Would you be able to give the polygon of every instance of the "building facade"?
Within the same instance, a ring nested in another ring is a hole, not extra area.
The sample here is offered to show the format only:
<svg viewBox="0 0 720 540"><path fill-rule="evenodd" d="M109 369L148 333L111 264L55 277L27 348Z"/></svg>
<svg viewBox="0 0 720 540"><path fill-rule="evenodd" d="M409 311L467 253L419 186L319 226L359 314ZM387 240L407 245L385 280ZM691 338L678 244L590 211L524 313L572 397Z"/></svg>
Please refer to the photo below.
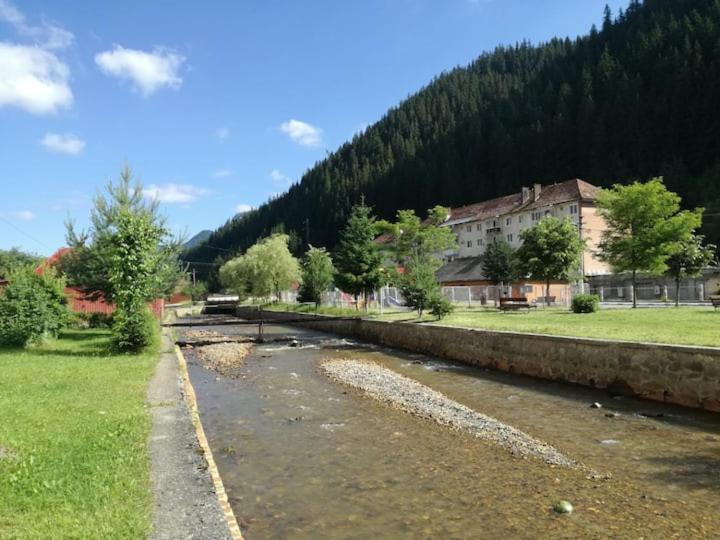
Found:
<svg viewBox="0 0 720 540"><path fill-rule="evenodd" d="M596 257L597 246L605 229L604 221L597 211L596 201L601 189L582 180L576 179L545 186L536 183L532 188L525 188L519 193L453 209L445 225L451 227L458 237L458 250L445 253L446 260L481 258L490 243L496 239L506 240L514 249L521 245L521 232L535 225L545 216L553 216L562 219L568 218L577 226L579 236L587 242L579 272L583 275L598 275L610 273L610 268Z"/></svg>

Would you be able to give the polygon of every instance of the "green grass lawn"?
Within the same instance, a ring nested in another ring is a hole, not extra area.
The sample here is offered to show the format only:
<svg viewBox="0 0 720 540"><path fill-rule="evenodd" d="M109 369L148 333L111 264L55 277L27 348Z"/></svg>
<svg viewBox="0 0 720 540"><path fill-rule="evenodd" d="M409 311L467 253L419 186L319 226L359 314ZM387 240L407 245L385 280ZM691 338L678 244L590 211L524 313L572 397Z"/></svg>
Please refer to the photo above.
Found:
<svg viewBox="0 0 720 540"><path fill-rule="evenodd" d="M479 310L460 308L438 323L444 325L558 335L692 345L720 346L720 313L709 307L681 307L675 308L602 309L594 314L576 314L564 309L533 310L529 313L521 312L503 313L493 309ZM387 313L382 319L397 321L401 320L418 322L415 313ZM423 321L435 321L434 317L424 316Z"/></svg>
<svg viewBox="0 0 720 540"><path fill-rule="evenodd" d="M428 322L452 326L594 338L720 347L720 310L716 311L711 307L651 308L605 308L593 314L575 314L564 308L539 309L529 312L500 312L494 308L470 308L458 306L454 312L439 322L428 314L419 320L414 312L402 311L387 311L381 316L378 311L371 310L368 314L349 308L320 307L318 313L339 316L362 316L389 321ZM269 310L304 312L315 312L314 306L298 304L273 304L264 307Z"/></svg>
<svg viewBox="0 0 720 540"><path fill-rule="evenodd" d="M0 350L0 534L0 538L145 538L151 531L152 509L147 442L150 428L150 417L145 407L146 388L157 359L157 352L136 356L110 355L108 332L95 330L67 331L61 338L27 350Z"/></svg>

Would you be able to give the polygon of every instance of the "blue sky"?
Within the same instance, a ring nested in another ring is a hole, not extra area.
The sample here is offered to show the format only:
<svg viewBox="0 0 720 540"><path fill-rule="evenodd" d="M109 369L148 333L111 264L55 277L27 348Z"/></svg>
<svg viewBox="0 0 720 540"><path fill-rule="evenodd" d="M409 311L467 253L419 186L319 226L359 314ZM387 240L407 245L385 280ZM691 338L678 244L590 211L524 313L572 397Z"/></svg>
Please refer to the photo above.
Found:
<svg viewBox="0 0 720 540"><path fill-rule="evenodd" d="M0 0L0 250L15 246L46 255L64 243L64 221L69 217L86 226L92 196L128 162L143 183L148 197L158 197L173 229L189 233L219 226L240 209L258 205L300 178L304 171L442 71L468 63L485 50L524 39L536 42L555 36L575 36L600 23L605 0L510 0L216 1L126 0L122 2ZM626 2L609 1L614 12Z"/></svg>

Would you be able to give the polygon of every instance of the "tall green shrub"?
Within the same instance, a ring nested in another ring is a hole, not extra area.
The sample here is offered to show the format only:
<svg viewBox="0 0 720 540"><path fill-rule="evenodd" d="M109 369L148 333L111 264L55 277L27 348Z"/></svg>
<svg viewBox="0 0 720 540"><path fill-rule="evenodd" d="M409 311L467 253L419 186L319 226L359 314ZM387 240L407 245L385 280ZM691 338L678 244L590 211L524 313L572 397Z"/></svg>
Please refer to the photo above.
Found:
<svg viewBox="0 0 720 540"><path fill-rule="evenodd" d="M0 345L23 347L44 337L55 336L71 320L64 291L65 282L55 274L52 268L47 268L42 275L36 274L30 266L12 271L8 277L10 282L4 289L0 289Z"/></svg>
<svg viewBox="0 0 720 540"><path fill-rule="evenodd" d="M129 209L124 209L118 213L117 229L111 240L112 254L110 258L109 279L115 294L116 309L113 326L113 341L118 350L136 352L152 344L156 325L146 306L146 300L154 286L157 250L157 246L166 232L144 213L133 212Z"/></svg>
<svg viewBox="0 0 720 540"><path fill-rule="evenodd" d="M332 284L335 270L331 257L324 248L316 248L311 246L301 264L301 269L302 273L299 294L299 300L303 302L312 302L319 306L322 297L322 293L328 290Z"/></svg>

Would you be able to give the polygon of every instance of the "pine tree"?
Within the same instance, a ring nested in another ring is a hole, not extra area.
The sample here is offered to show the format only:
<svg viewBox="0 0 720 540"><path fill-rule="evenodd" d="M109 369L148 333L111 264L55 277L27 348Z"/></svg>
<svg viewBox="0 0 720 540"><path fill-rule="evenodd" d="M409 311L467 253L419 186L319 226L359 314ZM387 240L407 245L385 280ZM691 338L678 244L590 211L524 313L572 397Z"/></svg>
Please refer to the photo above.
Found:
<svg viewBox="0 0 720 540"><path fill-rule="evenodd" d="M382 258L378 245L375 241L376 231L376 220L369 207L364 204L354 206L351 214L341 234L339 245L334 258L337 271L335 278L336 285L342 290L354 296L357 308L360 295L364 296L367 311L369 294L383 284Z"/></svg>

